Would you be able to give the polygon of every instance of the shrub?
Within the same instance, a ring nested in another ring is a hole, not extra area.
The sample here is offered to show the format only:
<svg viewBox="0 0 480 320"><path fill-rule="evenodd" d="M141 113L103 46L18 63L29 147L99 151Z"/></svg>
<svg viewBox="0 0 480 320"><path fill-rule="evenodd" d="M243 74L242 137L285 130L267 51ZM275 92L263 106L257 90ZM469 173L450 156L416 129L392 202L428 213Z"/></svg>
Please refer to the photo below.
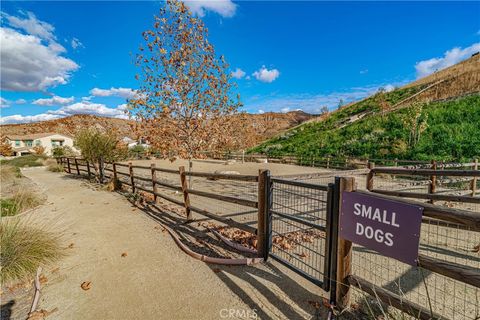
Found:
<svg viewBox="0 0 480 320"><path fill-rule="evenodd" d="M16 178L18 178L22 177L22 175L19 168L9 165L2 165L4 164L0 165L0 177L2 184L8 183L12 181Z"/></svg>
<svg viewBox="0 0 480 320"><path fill-rule="evenodd" d="M52 164L54 163L47 165L47 170L53 172L62 172L64 171L64 167L61 165L56 163Z"/></svg>
<svg viewBox="0 0 480 320"><path fill-rule="evenodd" d="M43 156L35 155L25 155L27 156L22 156L18 157L8 160L1 160L0 164L5 165L9 165L14 166L19 168L22 167L29 167L42 166L43 164L42 160L46 157Z"/></svg>
<svg viewBox="0 0 480 320"><path fill-rule="evenodd" d="M45 147L41 146L36 146L34 147L33 148L34 154L39 155L45 155Z"/></svg>
<svg viewBox="0 0 480 320"><path fill-rule="evenodd" d="M0 140L0 155L5 156L12 156L13 154L13 149L8 141L4 138Z"/></svg>
<svg viewBox="0 0 480 320"><path fill-rule="evenodd" d="M76 156L77 154L70 146L65 146L58 146L52 149L52 155L53 157L57 157L68 156L66 157Z"/></svg>
<svg viewBox="0 0 480 320"><path fill-rule="evenodd" d="M0 277L2 285L7 282L21 280L34 274L38 266L48 264L57 260L63 255L60 245L60 241L59 236L42 228L27 225L26 222L18 219L3 219L0 222L0 246L2 249L0 253L0 260L1 262Z"/></svg>

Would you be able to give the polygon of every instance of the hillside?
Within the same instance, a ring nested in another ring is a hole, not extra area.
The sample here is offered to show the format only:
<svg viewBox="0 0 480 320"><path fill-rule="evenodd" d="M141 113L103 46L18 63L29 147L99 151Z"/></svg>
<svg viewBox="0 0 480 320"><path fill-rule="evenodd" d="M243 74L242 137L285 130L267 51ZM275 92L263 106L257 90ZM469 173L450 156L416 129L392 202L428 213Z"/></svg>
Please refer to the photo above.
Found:
<svg viewBox="0 0 480 320"><path fill-rule="evenodd" d="M321 156L356 157L414 159L438 159L451 160L461 158L471 158L480 155L480 82L480 56L476 55L458 64L390 92L379 93L296 127L261 144L249 151L278 155L295 154L299 156Z"/></svg>
<svg viewBox="0 0 480 320"><path fill-rule="evenodd" d="M69 117L53 120L32 123L1 125L0 130L1 135L13 134L18 135L34 133L54 132L71 135L75 135L81 128L95 127L103 131L115 132L119 138L126 136L132 137L133 133L132 126L135 122L131 120L95 116L93 115L74 115ZM271 137L287 129L300 124L315 116L299 111L295 111L286 113L246 114L247 119L253 124L268 122L270 124L266 131L262 132L263 140Z"/></svg>

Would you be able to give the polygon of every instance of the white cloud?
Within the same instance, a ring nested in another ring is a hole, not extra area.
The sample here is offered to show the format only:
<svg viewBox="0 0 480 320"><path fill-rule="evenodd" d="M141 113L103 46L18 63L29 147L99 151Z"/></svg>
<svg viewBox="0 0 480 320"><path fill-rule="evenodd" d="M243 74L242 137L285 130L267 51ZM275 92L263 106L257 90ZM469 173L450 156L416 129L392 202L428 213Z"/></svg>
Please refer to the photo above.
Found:
<svg viewBox="0 0 480 320"><path fill-rule="evenodd" d="M10 101L7 101L9 100L2 98L4 97L0 97L0 108L6 108L10 107Z"/></svg>
<svg viewBox="0 0 480 320"><path fill-rule="evenodd" d="M95 88L91 90L90 89L90 94L94 96L106 97L109 96L116 96L128 99L131 99L135 97L136 93L136 91L132 89L128 88L113 88L113 87L109 89L103 89Z"/></svg>
<svg viewBox="0 0 480 320"><path fill-rule="evenodd" d="M71 47L74 49L80 48L84 48L84 46L82 42L80 42L80 40L76 38L73 38L71 41Z"/></svg>
<svg viewBox="0 0 480 320"><path fill-rule="evenodd" d="M79 102L54 110L50 110L44 113L30 116L16 115L8 116L0 118L0 124L6 124L21 123L41 121L51 120L78 114L86 114L110 117L125 119L129 117L125 113L126 105L124 104L120 105L115 108L111 108L107 107L103 104L84 102Z"/></svg>
<svg viewBox="0 0 480 320"><path fill-rule="evenodd" d="M236 68L236 70L231 73L232 77L238 79L239 79L243 78L246 74L242 69L238 68Z"/></svg>
<svg viewBox="0 0 480 320"><path fill-rule="evenodd" d="M51 114L41 114L29 116L25 116L17 114L18 115L13 115L0 118L0 124L7 124L26 123L51 120L60 118L60 116Z"/></svg>
<svg viewBox="0 0 480 320"><path fill-rule="evenodd" d="M1 14L2 18L5 18L10 26L14 28L20 29L31 35L50 42L55 42L56 38L54 34L54 28L51 24L38 20L35 15L31 12L24 13L20 12L24 17L17 17L9 15L5 13Z"/></svg>
<svg viewBox="0 0 480 320"><path fill-rule="evenodd" d="M280 75L280 73L277 69L273 69L269 70L264 66L262 66L259 70L254 72L252 75L258 80L262 82L270 83L277 79Z"/></svg>
<svg viewBox="0 0 480 320"><path fill-rule="evenodd" d="M79 67L75 62L61 55L67 50L55 41L54 28L50 24L38 20L32 13L28 13L25 19L15 17L2 13L2 20L5 19L10 27L0 27L0 41L2 44L0 48L0 54L2 62L1 73L1 89L8 91L44 91L51 87L67 83L73 71L77 70ZM24 35L21 31L29 33Z"/></svg>
<svg viewBox="0 0 480 320"><path fill-rule="evenodd" d="M260 109L258 110L258 114L263 114L266 112L264 110Z"/></svg>
<svg viewBox="0 0 480 320"><path fill-rule="evenodd" d="M358 73L363 74L367 74L369 70L367 69L363 69L365 70L362 70Z"/></svg>
<svg viewBox="0 0 480 320"><path fill-rule="evenodd" d="M285 107L281 109L280 112L285 113L286 113L290 111L290 108L289 107Z"/></svg>
<svg viewBox="0 0 480 320"><path fill-rule="evenodd" d="M74 101L74 97L73 96L68 98L66 98L58 96L53 96L52 98L38 99L34 101L33 100L33 104L45 106L65 105L66 104L72 103Z"/></svg>
<svg viewBox="0 0 480 320"><path fill-rule="evenodd" d="M28 102L24 99L18 99L14 101L11 101L6 99L2 97L0 97L0 108L7 108L11 106L11 104L14 104L19 105L27 103Z"/></svg>
<svg viewBox="0 0 480 320"><path fill-rule="evenodd" d="M237 5L230 0L190 0L188 1L184 1L189 8L192 14L196 15L200 17L204 17L207 11L211 11L217 13L223 17L233 17L236 11Z"/></svg>
<svg viewBox="0 0 480 320"><path fill-rule="evenodd" d="M437 58L433 58L426 60L421 61L416 63L415 67L417 75L417 78L421 78L440 70L448 67L468 58L473 54L480 51L480 43L476 43L472 45L463 49L458 47L452 49L445 52L443 57Z"/></svg>
<svg viewBox="0 0 480 320"><path fill-rule="evenodd" d="M24 104L28 102L24 99L19 99L15 101L15 104Z"/></svg>

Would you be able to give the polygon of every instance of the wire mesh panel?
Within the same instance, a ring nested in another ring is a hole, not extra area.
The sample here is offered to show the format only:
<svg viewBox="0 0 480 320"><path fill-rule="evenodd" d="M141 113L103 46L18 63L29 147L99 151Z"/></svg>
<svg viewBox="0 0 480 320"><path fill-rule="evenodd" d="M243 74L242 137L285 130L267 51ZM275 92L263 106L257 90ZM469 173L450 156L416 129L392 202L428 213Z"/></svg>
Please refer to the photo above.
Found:
<svg viewBox="0 0 480 320"><path fill-rule="evenodd" d="M318 285L323 285L323 280L325 275L326 257L327 200L327 186L310 184L301 182L278 179L274 178L272 182L271 226L272 242L271 256L285 265Z"/></svg>
<svg viewBox="0 0 480 320"><path fill-rule="evenodd" d="M420 267L414 267L379 254L362 246L354 244L352 259L352 268L353 274L366 280L378 287L389 291L401 297L405 302L413 302L422 306L445 319L467 319L471 320L480 319L480 289L474 286L431 271ZM422 224L419 250L420 254L445 262L480 270L480 258L478 249L480 245L480 233L465 226L427 218ZM368 297L355 288L354 302L366 313L373 318L387 314L390 318L407 319L409 318L399 310L382 306L375 297Z"/></svg>

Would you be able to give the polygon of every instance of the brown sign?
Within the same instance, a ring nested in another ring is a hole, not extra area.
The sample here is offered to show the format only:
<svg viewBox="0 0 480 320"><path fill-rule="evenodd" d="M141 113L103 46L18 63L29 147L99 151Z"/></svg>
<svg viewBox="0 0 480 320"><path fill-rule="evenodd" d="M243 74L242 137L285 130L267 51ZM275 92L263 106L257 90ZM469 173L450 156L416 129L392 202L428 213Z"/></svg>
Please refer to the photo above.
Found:
<svg viewBox="0 0 480 320"><path fill-rule="evenodd" d="M423 211L423 207L385 199L371 195L364 194L356 192L343 192L340 216L340 236L343 238L378 252L385 256L393 258L411 265L417 265L421 223Z"/></svg>

